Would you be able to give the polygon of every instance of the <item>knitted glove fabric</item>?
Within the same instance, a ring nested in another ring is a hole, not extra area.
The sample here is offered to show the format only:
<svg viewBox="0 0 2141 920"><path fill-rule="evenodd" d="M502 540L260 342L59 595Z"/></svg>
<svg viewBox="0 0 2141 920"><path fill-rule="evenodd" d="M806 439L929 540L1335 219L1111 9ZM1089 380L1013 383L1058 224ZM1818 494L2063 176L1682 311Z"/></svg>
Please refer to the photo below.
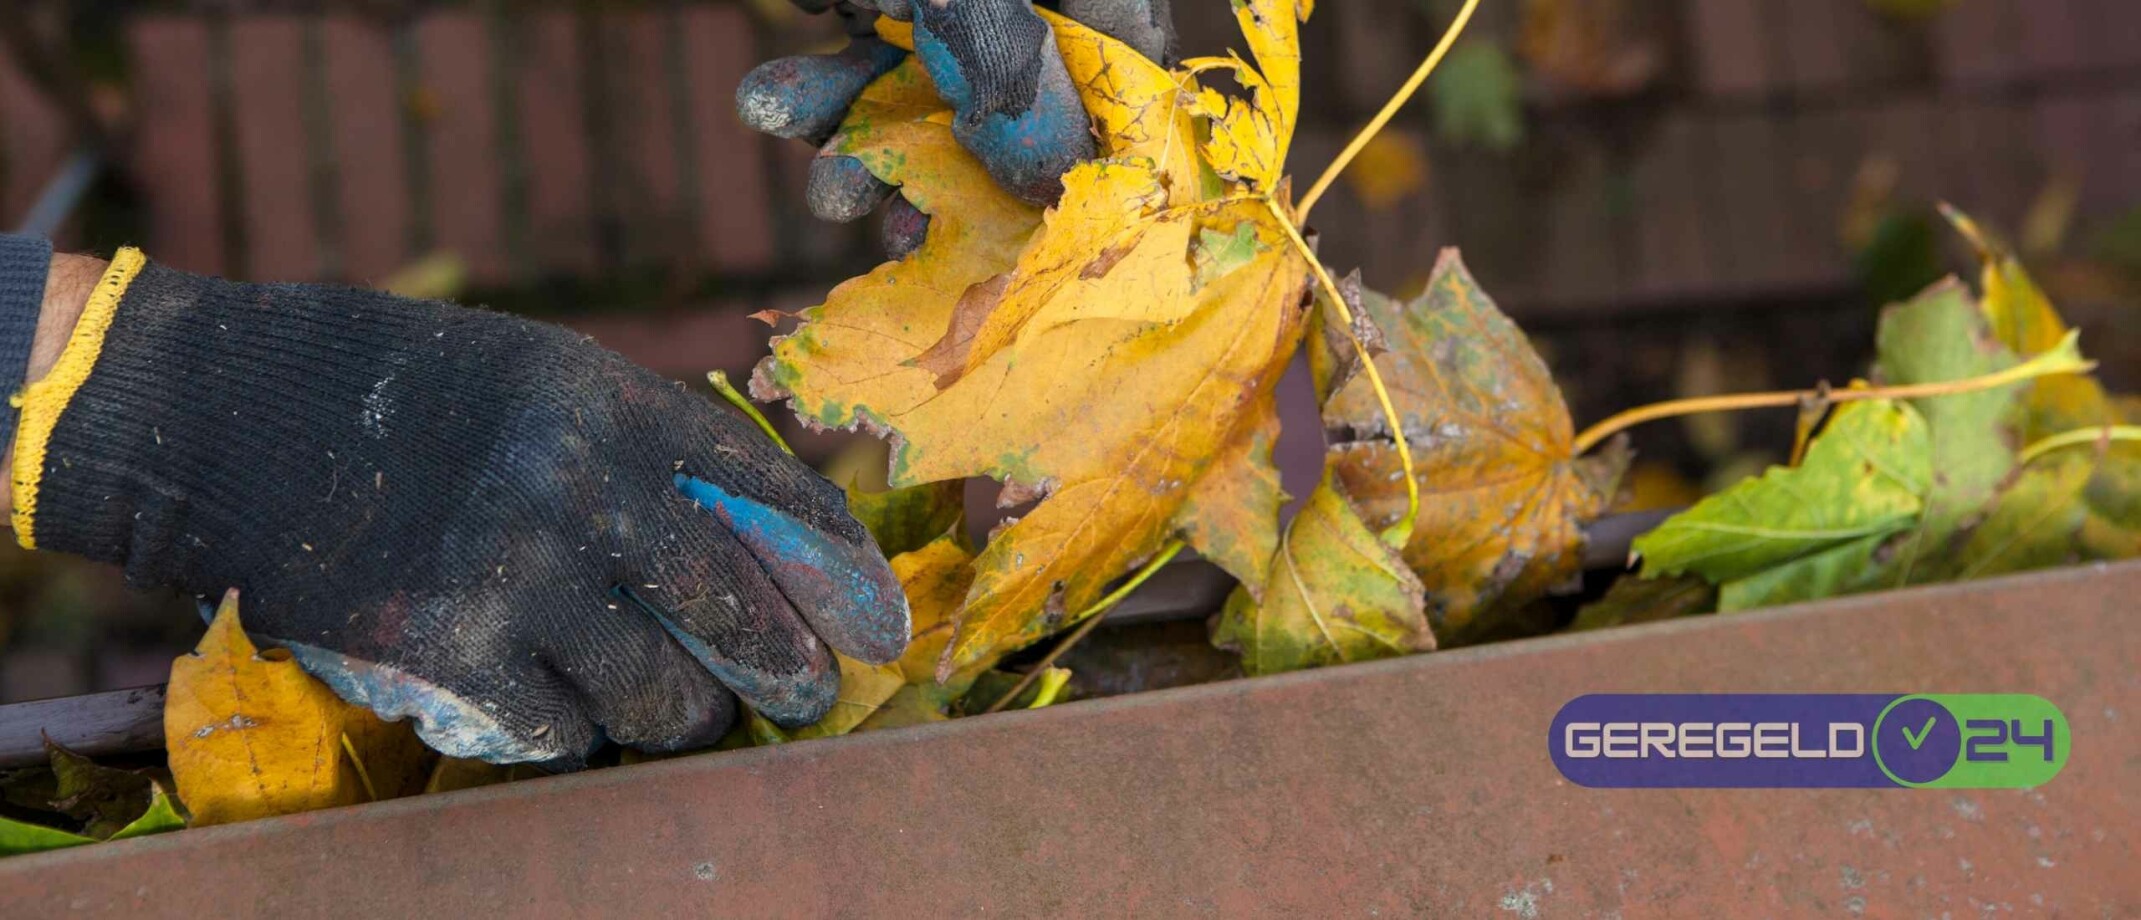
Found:
<svg viewBox="0 0 2141 920"><path fill-rule="evenodd" d="M839 684L833 649L873 663L896 658L908 638L906 603L888 565L846 510L842 492L725 410L561 328L489 312L334 287L230 283L165 269L124 250L99 285L57 368L27 392L16 456L16 527L21 543L122 564L135 585L169 585L204 596L239 588L247 631L282 647L346 698L391 718L414 717L426 742L451 756L573 765L604 738L651 751L709 745L734 721L736 695L779 724L809 724L830 708Z"/></svg>

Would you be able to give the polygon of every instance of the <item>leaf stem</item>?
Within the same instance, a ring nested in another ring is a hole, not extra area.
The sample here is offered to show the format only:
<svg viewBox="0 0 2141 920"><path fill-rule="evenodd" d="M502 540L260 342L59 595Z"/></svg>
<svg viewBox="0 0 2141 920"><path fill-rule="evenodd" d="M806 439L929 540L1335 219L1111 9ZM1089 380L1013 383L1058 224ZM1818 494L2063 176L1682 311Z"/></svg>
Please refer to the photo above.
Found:
<svg viewBox="0 0 2141 920"><path fill-rule="evenodd" d="M1822 388L1694 398L1667 401L1620 412L1585 429L1575 440L1573 450L1579 456L1621 431L1646 422L1701 413L1796 406L1809 399L1823 398L1832 404L1877 399L1914 399L1977 392L2054 374L2085 373L2096 368L2093 361L2081 360L2073 346L2078 334L2070 331L2063 343L2026 362L1995 373L1949 381L1911 385L1830 390Z"/></svg>
<svg viewBox="0 0 2141 920"><path fill-rule="evenodd" d="M2107 424L2068 431L2045 437L2027 446L2019 455L2019 462L2026 464L2057 450L2076 445L2106 443L2117 441L2141 442L2141 426Z"/></svg>
<svg viewBox="0 0 2141 920"><path fill-rule="evenodd" d="M379 802L379 796L367 769L348 734L345 732L340 734L340 743L366 794L366 800L370 802Z"/></svg>
<svg viewBox="0 0 2141 920"><path fill-rule="evenodd" d="M1419 485L1415 477L1415 468L1402 422L1372 356L1368 353L1366 345L1353 335L1354 316L1350 307L1328 272L1293 222L1289 220L1276 201L1267 199L1266 203L1308 264L1345 324L1346 335L1359 356L1368 381L1389 426L1405 479L1408 508L1401 519L1378 534L1386 544L1402 548L1409 540L1420 509Z"/></svg>
<svg viewBox="0 0 2141 920"><path fill-rule="evenodd" d="M1300 221L1305 224L1310 211L1336 179L1409 100L1432 73L1464 30L1480 0L1466 0L1465 4L1438 43L1408 80L1386 103L1382 110L1358 133L1344 150L1328 167L1303 197L1297 209Z"/></svg>
<svg viewBox="0 0 2141 920"><path fill-rule="evenodd" d="M725 372L720 370L715 370L708 373L708 379L713 388L748 417L786 453L794 457L793 450L759 410L740 392L730 383Z"/></svg>
<svg viewBox="0 0 2141 920"><path fill-rule="evenodd" d="M1112 608L1169 562L1185 548L1185 543L1178 539L1169 542L1144 566L1121 585L1073 618L1083 620L1080 626L1055 646L1010 690L985 710L984 714L996 713L1004 709L1046 672L1050 670L1057 659L1081 641L1096 628Z"/></svg>

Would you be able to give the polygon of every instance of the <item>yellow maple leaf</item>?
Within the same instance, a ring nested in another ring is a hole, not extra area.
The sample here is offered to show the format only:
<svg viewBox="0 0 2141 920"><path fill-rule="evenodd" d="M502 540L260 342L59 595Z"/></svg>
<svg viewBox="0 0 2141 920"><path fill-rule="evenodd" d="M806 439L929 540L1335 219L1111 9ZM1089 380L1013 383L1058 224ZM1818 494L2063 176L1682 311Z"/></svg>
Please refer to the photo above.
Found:
<svg viewBox="0 0 2141 920"><path fill-rule="evenodd" d="M1494 607L1534 599L1579 571L1584 522L1602 513L1614 494L1626 456L1613 449L1585 461L1574 457L1572 421L1547 369L1520 330L1496 309L1452 250L1442 252L1424 295L1409 305L1369 293L1361 305L1387 340L1389 350L1376 359L1416 458L1415 472L1422 498L1419 517L1402 553L1427 591L1431 615L1444 642L1464 635L1478 616ZM1325 425L1350 431L1354 440L1333 445L1327 461L1371 525L1380 526L1399 519L1408 504L1387 421L1364 376L1351 378L1326 397ZM1319 382L1332 380L1338 371L1330 357L1344 346L1310 348Z"/></svg>
<svg viewBox="0 0 2141 920"><path fill-rule="evenodd" d="M1214 625L1213 643L1241 654L1244 671L1253 676L1434 650L1436 642L1425 615L1421 585L1400 556L1367 527L1327 470L1325 478L1289 525L1260 597L1246 586L1235 589Z"/></svg>
<svg viewBox="0 0 2141 920"><path fill-rule="evenodd" d="M911 361L944 336L959 298L970 286L1008 271L1040 221L1040 212L1000 190L980 163L959 146L950 131L950 116L918 61L911 59L871 84L857 100L835 143L840 151L856 156L877 178L899 187L903 196L932 219L923 247L902 261L887 263L832 290L824 304L802 311L803 324L794 334L774 340L772 357L760 364L752 380L753 395L763 400L785 396L805 423L835 428L879 427L884 418L935 395L934 375Z"/></svg>
<svg viewBox="0 0 2141 920"><path fill-rule="evenodd" d="M1210 135L1202 144L1205 156L1219 175L1262 189L1273 189L1280 180L1297 121L1300 100L1301 58L1298 29L1313 11L1311 0L1233 0L1235 15L1255 59L1254 68L1237 56L1196 58L1183 62L1191 73L1213 70L1227 70L1248 94L1247 98L1229 95L1208 87L1198 90L1195 98L1197 111L1210 119Z"/></svg>
<svg viewBox="0 0 2141 920"><path fill-rule="evenodd" d="M259 651L240 628L237 591L228 593L196 651L174 661L163 715L169 766L179 795L198 826L249 820L395 796L423 788L430 758L408 723L386 723L364 708L347 704L280 650Z"/></svg>
<svg viewBox="0 0 2141 920"><path fill-rule="evenodd" d="M1006 208L978 164L950 139L948 112L884 119L866 105L842 128L842 144L882 179L938 199L928 240L914 256L839 287L758 370L753 391L762 398L785 396L807 422L838 427L863 424L895 437L890 480L895 487L984 474L1006 482L1005 502L1045 501L998 531L980 556L937 676L948 678L1065 626L1114 580L1176 537L1258 587L1276 546L1277 480L1268 455L1277 430L1270 392L1303 332L1308 264L1286 218L1283 165L1299 106L1298 26L1310 4L1293 0L1241 0L1236 9L1257 66L1235 59L1168 71L1107 36L1048 13L1068 70L1093 117L1102 158L1065 176L1065 195L1042 221ZM918 109L919 70L910 64L880 80L864 98L897 99ZM1205 98L1194 77L1199 66L1228 68L1250 96L1231 100ZM968 206L995 206L1002 214L983 224Z"/></svg>

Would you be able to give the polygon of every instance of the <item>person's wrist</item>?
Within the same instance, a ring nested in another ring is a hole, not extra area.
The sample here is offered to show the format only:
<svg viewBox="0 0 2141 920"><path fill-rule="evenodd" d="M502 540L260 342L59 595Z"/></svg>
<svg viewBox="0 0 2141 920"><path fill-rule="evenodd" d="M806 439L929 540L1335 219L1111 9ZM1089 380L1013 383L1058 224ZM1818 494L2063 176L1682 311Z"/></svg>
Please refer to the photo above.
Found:
<svg viewBox="0 0 2141 920"><path fill-rule="evenodd" d="M23 383L25 387L44 378L52 369L63 352L94 288L108 266L105 260L87 256L54 253L47 271L45 288ZM0 451L0 513L13 509L13 450Z"/></svg>
<svg viewBox="0 0 2141 920"><path fill-rule="evenodd" d="M44 297L25 378L25 384L41 380L58 361L95 286L108 267L108 261L88 256L54 253L48 273Z"/></svg>

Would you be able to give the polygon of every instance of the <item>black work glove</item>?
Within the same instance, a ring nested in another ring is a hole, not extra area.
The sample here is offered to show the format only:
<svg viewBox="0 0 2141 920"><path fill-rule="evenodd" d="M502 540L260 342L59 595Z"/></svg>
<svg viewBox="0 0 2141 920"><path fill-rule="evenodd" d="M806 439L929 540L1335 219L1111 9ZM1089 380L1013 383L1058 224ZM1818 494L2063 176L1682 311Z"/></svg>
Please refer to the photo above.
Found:
<svg viewBox="0 0 2141 920"><path fill-rule="evenodd" d="M812 13L832 9L845 19L852 43L839 54L790 57L763 64L744 79L737 96L744 122L761 131L825 147L813 165L807 197L815 215L842 223L863 217L889 198L893 201L885 222L886 247L898 258L920 246L928 219L854 159L826 148L854 98L871 81L901 63L906 53L876 38L873 24L880 14L904 21L913 19L916 53L955 115L953 133L1007 191L1035 205L1052 205L1062 193L1061 176L1077 163L1095 156L1090 120L1062 62L1051 30L1026 0L794 0ZM1174 54L1174 34L1168 0L1062 0L1063 13L1164 63Z"/></svg>
<svg viewBox="0 0 2141 920"><path fill-rule="evenodd" d="M414 717L426 742L452 756L574 765L604 738L658 752L709 745L736 717L735 694L778 724L815 722L834 702L839 678L831 648L875 664L898 657L909 635L902 589L863 528L846 513L843 493L728 411L562 328L483 311L328 286L235 284L148 265L130 249L116 258L55 370L27 392L16 457L16 527L22 543L123 564L130 582L211 596L238 587L246 630L284 648L344 697L390 718Z"/></svg>

